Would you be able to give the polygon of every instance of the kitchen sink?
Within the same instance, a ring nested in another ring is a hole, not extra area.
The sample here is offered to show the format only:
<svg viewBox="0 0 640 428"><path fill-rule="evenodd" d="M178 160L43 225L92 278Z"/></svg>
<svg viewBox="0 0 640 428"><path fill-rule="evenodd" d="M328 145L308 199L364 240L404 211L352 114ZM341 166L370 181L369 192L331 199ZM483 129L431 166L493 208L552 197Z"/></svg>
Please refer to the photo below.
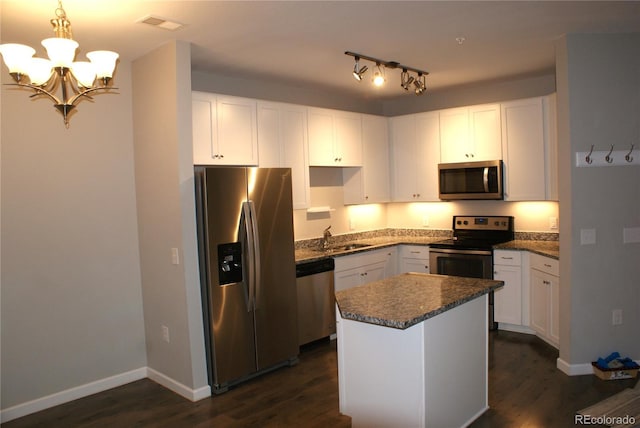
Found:
<svg viewBox="0 0 640 428"><path fill-rule="evenodd" d="M332 248L331 250L334 251L348 251L363 248L369 247L372 245L371 244L351 243L353 244L349 244Z"/></svg>

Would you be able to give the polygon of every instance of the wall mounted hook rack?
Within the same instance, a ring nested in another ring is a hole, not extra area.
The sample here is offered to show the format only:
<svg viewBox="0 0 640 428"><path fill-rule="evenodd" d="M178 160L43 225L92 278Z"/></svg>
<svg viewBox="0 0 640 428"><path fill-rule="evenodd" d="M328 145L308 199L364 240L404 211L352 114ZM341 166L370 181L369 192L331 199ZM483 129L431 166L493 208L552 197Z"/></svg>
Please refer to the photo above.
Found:
<svg viewBox="0 0 640 428"><path fill-rule="evenodd" d="M612 144L609 150L599 151L594 151L594 145L591 146L589 151L580 152L576 152L576 167L591 167L614 166L623 166L640 165L640 161L632 156L635 144L632 144L630 150L614 150L614 144Z"/></svg>

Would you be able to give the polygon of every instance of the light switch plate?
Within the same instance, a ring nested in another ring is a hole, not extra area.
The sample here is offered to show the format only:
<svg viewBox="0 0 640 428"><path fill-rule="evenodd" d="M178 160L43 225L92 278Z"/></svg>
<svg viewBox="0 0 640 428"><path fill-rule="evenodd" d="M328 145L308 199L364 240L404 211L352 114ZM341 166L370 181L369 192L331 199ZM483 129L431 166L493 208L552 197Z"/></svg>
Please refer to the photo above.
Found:
<svg viewBox="0 0 640 428"><path fill-rule="evenodd" d="M581 229L580 232L580 241L581 245L592 245L596 244L596 229Z"/></svg>
<svg viewBox="0 0 640 428"><path fill-rule="evenodd" d="M628 243L640 243L640 227L634 227L626 228L627 227L623 228L623 243L627 244Z"/></svg>
<svg viewBox="0 0 640 428"><path fill-rule="evenodd" d="M553 229L558 229L559 225L558 224L558 218L556 217L549 217L549 225L550 229L555 230Z"/></svg>

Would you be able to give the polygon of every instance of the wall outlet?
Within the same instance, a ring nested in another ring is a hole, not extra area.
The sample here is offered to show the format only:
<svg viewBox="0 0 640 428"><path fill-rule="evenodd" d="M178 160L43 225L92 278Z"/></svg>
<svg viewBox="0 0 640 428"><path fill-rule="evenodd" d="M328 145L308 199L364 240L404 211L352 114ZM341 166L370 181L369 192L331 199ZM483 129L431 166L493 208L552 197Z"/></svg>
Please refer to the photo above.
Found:
<svg viewBox="0 0 640 428"><path fill-rule="evenodd" d="M612 325L619 325L623 324L623 314L622 309L614 309L612 312Z"/></svg>
<svg viewBox="0 0 640 428"><path fill-rule="evenodd" d="M422 226L425 227L429 227L429 216L427 215L423 215L422 220Z"/></svg>
<svg viewBox="0 0 640 428"><path fill-rule="evenodd" d="M596 229L581 229L580 232L580 241L581 245L591 245L596 244Z"/></svg>
<svg viewBox="0 0 640 428"><path fill-rule="evenodd" d="M169 329L167 326L163 325L161 326L162 338L166 343L170 343L170 336Z"/></svg>
<svg viewBox="0 0 640 428"><path fill-rule="evenodd" d="M556 217L549 217L549 228L553 230L557 230L559 226L558 223L558 218Z"/></svg>
<svg viewBox="0 0 640 428"><path fill-rule="evenodd" d="M354 218L352 217L350 217L349 220L349 227L352 231L356 229L356 222Z"/></svg>

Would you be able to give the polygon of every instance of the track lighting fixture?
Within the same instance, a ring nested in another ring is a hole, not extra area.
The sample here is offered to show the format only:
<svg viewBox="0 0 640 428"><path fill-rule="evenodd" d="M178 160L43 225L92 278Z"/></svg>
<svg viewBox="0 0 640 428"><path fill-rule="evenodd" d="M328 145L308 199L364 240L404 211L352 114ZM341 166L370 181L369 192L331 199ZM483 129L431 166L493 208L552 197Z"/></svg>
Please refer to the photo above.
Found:
<svg viewBox="0 0 640 428"><path fill-rule="evenodd" d="M359 60L360 58L356 56L355 59L355 63L353 72L353 76L357 81L361 81L362 80L365 73L368 69L368 68L365 64L361 69L359 66Z"/></svg>
<svg viewBox="0 0 640 428"><path fill-rule="evenodd" d="M381 86L386 82L385 69L394 69L398 68L402 69L401 78L401 88L408 92L413 83L414 91L416 95L422 95L426 90L426 77L429 73L426 71L407 66L394 61L387 61L347 51L344 54L355 58L355 63L353 71L353 75L356 80L361 81L368 68L365 66L360 67L359 63L361 59L373 62L376 66L372 78L372 83L376 86ZM415 77L409 73L416 73Z"/></svg>

